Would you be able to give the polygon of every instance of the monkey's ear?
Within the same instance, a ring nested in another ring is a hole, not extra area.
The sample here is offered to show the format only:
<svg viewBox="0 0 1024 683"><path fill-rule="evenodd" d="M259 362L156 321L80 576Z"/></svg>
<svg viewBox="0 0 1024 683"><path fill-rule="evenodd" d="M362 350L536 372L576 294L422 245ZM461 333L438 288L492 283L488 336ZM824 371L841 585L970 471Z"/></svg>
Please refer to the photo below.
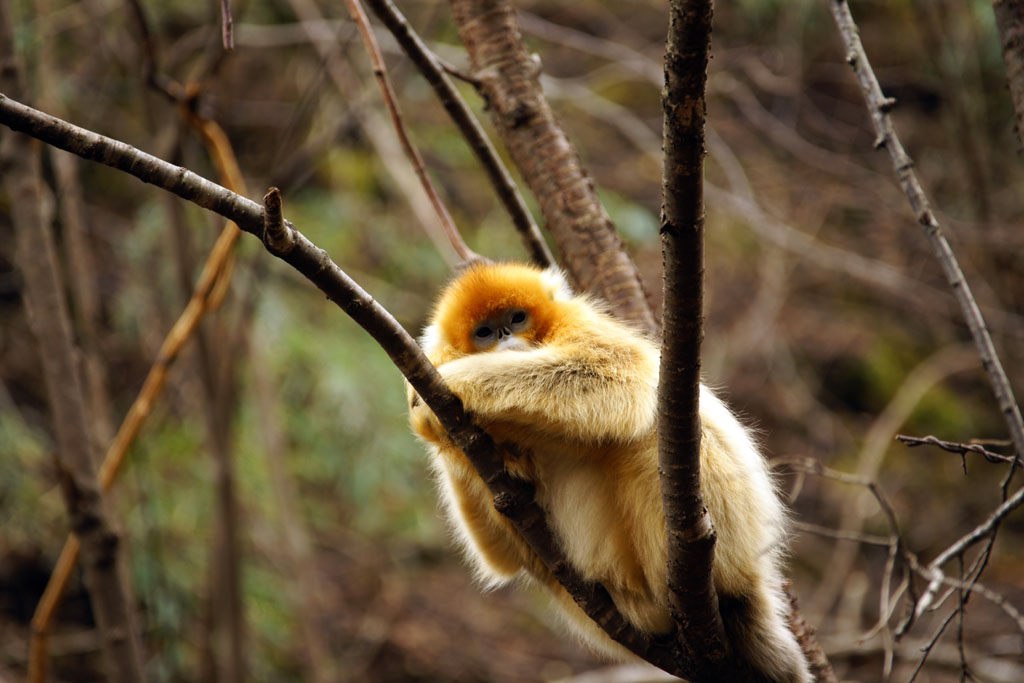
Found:
<svg viewBox="0 0 1024 683"><path fill-rule="evenodd" d="M555 301L568 301L574 297L574 293L564 272L556 266L552 266L539 273L543 283L544 289L549 299Z"/></svg>

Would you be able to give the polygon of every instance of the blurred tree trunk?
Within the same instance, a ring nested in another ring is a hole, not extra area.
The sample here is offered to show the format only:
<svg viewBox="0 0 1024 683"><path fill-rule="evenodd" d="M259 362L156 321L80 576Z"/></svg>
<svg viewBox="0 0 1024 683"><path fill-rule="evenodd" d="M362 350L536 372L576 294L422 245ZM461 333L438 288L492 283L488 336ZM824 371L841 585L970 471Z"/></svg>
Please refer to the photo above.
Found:
<svg viewBox="0 0 1024 683"><path fill-rule="evenodd" d="M242 548L234 457L233 420L237 396L237 355L229 344L213 344L212 339L227 340L222 321L208 314L195 331L196 349L194 359L202 388L199 407L206 433L205 443L211 456L214 475L214 494L215 517L210 549L210 570L208 588L210 641L208 653L211 679L220 683L240 683L246 679L245 623L243 599ZM180 273L189 270L189 265L197 262L190 253L189 242L182 233L189 232L179 221L175 230L180 236L175 241ZM185 284L184 294L187 300L192 288L190 275ZM179 220L182 216L175 211L174 217Z"/></svg>
<svg viewBox="0 0 1024 683"><path fill-rule="evenodd" d="M80 341L82 374L88 400L87 405L96 453L102 453L113 439L114 433L106 366L99 348L99 335L102 307L98 288L94 255L86 218L88 214L78 176L79 160L71 154L50 146L48 151L53 169L60 220L62 225L62 244L77 337ZM41 41L39 48L39 97L42 108L58 116L64 116L65 108L59 100L56 85L60 79L52 41ZM35 0L36 15L49 24L53 21L49 0Z"/></svg>
<svg viewBox="0 0 1024 683"><path fill-rule="evenodd" d="M137 620L118 559L119 539L110 521L97 481L94 442L78 365L63 283L61 279L50 221L51 216L42 192L41 150L38 144L24 135L7 132L0 141L0 160L16 238L16 263L23 276L22 292L29 322L38 346L56 437L56 466L72 529L81 544L84 578L100 634L108 680L127 683L143 680L142 653L138 637ZM7 4L0 0L0 90L15 97L24 97L19 65L13 52L14 43Z"/></svg>
<svg viewBox="0 0 1024 683"><path fill-rule="evenodd" d="M481 93L487 102L495 125L517 167L539 203L548 228L557 243L563 261L579 286L604 298L618 317L653 332L659 328L636 267L624 250L610 218L598 198L592 181L567 137L557 123L540 87L541 66L537 57L527 53L513 8L508 0L451 0L452 12L471 61L473 77L478 79Z"/></svg>
<svg viewBox="0 0 1024 683"><path fill-rule="evenodd" d="M1022 148L1024 148L1024 0L993 0L993 9L1001 42L1004 62L1006 67L1007 79L1016 116L1016 131Z"/></svg>

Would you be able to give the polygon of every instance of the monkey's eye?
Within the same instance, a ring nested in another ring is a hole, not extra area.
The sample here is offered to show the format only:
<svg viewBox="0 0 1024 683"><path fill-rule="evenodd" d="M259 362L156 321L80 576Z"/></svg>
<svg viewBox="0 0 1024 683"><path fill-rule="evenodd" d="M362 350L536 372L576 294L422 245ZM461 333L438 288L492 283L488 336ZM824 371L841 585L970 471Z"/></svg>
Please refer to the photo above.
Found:
<svg viewBox="0 0 1024 683"><path fill-rule="evenodd" d="M475 341L485 341L493 337L494 331L492 327L486 324L482 324L475 328L473 334Z"/></svg>
<svg viewBox="0 0 1024 683"><path fill-rule="evenodd" d="M527 312L521 309L514 309L509 312L508 317L509 325L513 332L517 332L527 328L529 321L529 316Z"/></svg>

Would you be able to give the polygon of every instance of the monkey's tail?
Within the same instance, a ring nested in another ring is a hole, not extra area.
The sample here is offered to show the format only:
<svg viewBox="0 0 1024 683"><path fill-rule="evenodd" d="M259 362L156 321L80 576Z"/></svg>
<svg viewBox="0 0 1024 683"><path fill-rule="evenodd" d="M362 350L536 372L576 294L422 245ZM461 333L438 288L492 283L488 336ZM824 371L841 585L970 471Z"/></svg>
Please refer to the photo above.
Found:
<svg viewBox="0 0 1024 683"><path fill-rule="evenodd" d="M786 612L787 608L779 595L765 591L759 594L744 596L732 596L719 594L719 609L728 640L733 649L754 667L755 678L769 683L808 683L812 680L805 657L794 636L787 626Z"/></svg>

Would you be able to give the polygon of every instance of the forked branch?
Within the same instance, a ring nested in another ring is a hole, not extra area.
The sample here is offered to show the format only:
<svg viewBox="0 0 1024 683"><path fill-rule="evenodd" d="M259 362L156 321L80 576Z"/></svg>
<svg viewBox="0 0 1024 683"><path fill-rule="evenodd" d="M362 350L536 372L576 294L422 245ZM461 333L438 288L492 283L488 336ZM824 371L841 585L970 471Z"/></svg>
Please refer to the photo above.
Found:
<svg viewBox="0 0 1024 683"><path fill-rule="evenodd" d="M900 184L908 199L917 221L921 224L956 298L972 336L1017 454L1024 454L1024 422L1009 381L997 354L986 324L960 267L957 259L943 233L915 171L913 162L904 149L897 135L889 112L895 104L895 100L885 97L869 61L846 0L828 0L836 24L846 50L846 60L855 73L876 133L875 146L888 151Z"/></svg>
<svg viewBox="0 0 1024 683"><path fill-rule="evenodd" d="M514 162L539 203L547 228L552 234L570 274L579 286L604 298L618 317L653 332L659 325L648 303L637 269L626 253L607 213L598 198L592 182L568 138L557 122L541 90L539 59L526 50L510 0L451 0L453 16L470 59L473 79L480 83L480 91L487 103L494 123Z"/></svg>
<svg viewBox="0 0 1024 683"><path fill-rule="evenodd" d="M235 221L242 230L260 237L271 253L292 265L361 326L370 333L437 416L457 445L464 451L494 495L496 507L511 519L538 555L582 608L618 642L653 664L678 675L692 673L688 661L666 644L654 641L635 629L620 615L604 587L584 580L564 558L528 485L512 479L504 470L504 462L489 434L474 425L417 344L399 323L331 260L329 256L287 222L275 220L275 193L268 195L269 210L183 168L168 163L125 144L75 126L0 95L0 123L72 153L117 168Z"/></svg>

